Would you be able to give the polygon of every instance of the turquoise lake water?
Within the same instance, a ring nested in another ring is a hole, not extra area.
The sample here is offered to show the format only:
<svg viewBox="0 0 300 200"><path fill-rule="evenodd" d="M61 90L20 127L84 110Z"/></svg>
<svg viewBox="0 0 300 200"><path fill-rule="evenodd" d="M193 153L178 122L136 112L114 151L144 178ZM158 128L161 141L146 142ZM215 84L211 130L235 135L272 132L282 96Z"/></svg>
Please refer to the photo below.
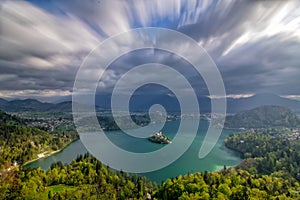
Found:
<svg viewBox="0 0 300 200"><path fill-rule="evenodd" d="M177 160L168 166L159 170L152 172L141 174L141 175L145 176L151 180L159 183L165 179L175 177L179 175L184 175L190 173L209 171L217 171L221 169L226 165L227 167L234 166L241 162L239 154L229 149L224 146L224 139L234 132L231 130L223 130L221 136L211 152L203 159L198 159L198 153L209 125L209 121L201 120L199 124L199 128L196 136L193 142L187 151ZM120 131L111 131L107 133L109 139L122 148L134 152L147 152L156 150L164 146L163 145L150 142L146 139L135 138L127 135ZM55 162L61 161L64 163L69 163L79 155L88 152L80 140L77 140L60 152L57 153L46 158L40 159L29 164L25 167L39 167L44 170L50 168L51 164ZM164 134L171 138L174 138L181 120L167 122L162 130ZM187 129L182 139L191 135ZM190 119L185 122L193 124L195 121ZM151 125L152 127L157 125Z"/></svg>

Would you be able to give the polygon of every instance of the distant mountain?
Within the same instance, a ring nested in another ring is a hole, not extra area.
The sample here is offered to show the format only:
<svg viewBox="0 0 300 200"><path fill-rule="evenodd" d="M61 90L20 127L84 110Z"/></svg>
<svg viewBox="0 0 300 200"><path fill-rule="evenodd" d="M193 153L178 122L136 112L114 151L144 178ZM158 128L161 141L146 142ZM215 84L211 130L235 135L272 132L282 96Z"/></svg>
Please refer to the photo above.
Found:
<svg viewBox="0 0 300 200"><path fill-rule="evenodd" d="M51 106L51 108L47 111L56 112L72 112L72 102L70 101L66 101L64 102L58 103Z"/></svg>
<svg viewBox="0 0 300 200"><path fill-rule="evenodd" d="M257 107L265 105L273 105L286 107L300 114L300 101L290 99L281 97L273 94L259 94L246 98L235 99L231 98L227 98L227 113L236 113L247 110ZM179 103L176 97L171 95L150 95L144 94L146 95L136 95L131 98L130 106L131 110L137 110L144 111L148 110L151 105L158 103L164 105L166 110L175 111L180 111ZM205 113L210 112L211 108L211 99L207 97L203 96L197 96L200 108L201 113ZM108 104L105 105L105 102L109 102L110 107L110 99L106 96L102 101L101 107L106 107ZM189 107L189 111L194 111L194 107ZM96 103L100 102L96 98ZM100 97L97 98L100 99Z"/></svg>
<svg viewBox="0 0 300 200"><path fill-rule="evenodd" d="M52 104L48 103L43 103L37 100L33 99L27 99L23 100L13 100L7 103L5 108L3 109L11 112L22 111L45 111L51 108Z"/></svg>
<svg viewBox="0 0 300 200"><path fill-rule="evenodd" d="M5 106L8 101L4 99L0 98L0 107L1 107Z"/></svg>
<svg viewBox="0 0 300 200"><path fill-rule="evenodd" d="M46 103L33 99L17 100L7 101L3 99L0 99L0 110L2 110L6 112L72 112L72 101L67 101L55 104L53 103ZM96 107L97 110L101 110L97 105Z"/></svg>
<svg viewBox="0 0 300 200"><path fill-rule="evenodd" d="M19 100L5 101L1 101L0 104L0 109L8 112L12 112L27 111L42 111L40 112L46 111L52 107L54 105L50 103L43 103L37 100L33 99L26 99L24 100Z"/></svg>
<svg viewBox="0 0 300 200"><path fill-rule="evenodd" d="M300 120L299 118L294 112L287 108L278 106L261 106L250 110L244 111L243 111L233 116L227 116L226 118L225 127L232 128L259 128L276 127L280 126L281 127L300 127Z"/></svg>
<svg viewBox="0 0 300 200"><path fill-rule="evenodd" d="M145 111L149 110L150 107L155 104L159 104L163 106L164 107L166 111L173 112L179 111L180 110L179 103L176 97L169 95L149 95L145 94L147 95L136 95L131 98L130 105L130 109L133 111Z"/></svg>
<svg viewBox="0 0 300 200"><path fill-rule="evenodd" d="M132 95L130 99L129 106L130 111L148 111L151 106L155 104L159 104L163 106L164 107L166 111L172 112L176 112L180 111L180 107L178 99L174 95L168 94L140 94L138 95ZM96 105L104 109L110 109L111 107L111 95L109 94L103 94L99 95L96 95L95 99L96 103ZM210 98L203 96L198 96L198 101L200 105L201 112L205 113L210 112ZM187 98L187 108L189 112L194 112L195 108L189 103L190 99ZM118 100L119 101L124 102L124 101L121 96Z"/></svg>
<svg viewBox="0 0 300 200"><path fill-rule="evenodd" d="M265 105L273 105L286 107L300 114L300 101L290 99L271 94L259 94L246 98L242 98L238 99L228 98L227 101L227 113L237 113L246 110ZM44 103L34 99L16 100L8 101L0 98L0 109L9 112L20 112L24 111L43 112L72 112L72 101L65 101L58 103ZM168 94L153 95L147 94L141 95L133 95L130 100L130 104L129 107L131 111L148 111L151 105L156 104L162 104L167 111L172 112L176 112L180 111L180 108L178 100L175 96ZM103 109L107 110L111 108L111 94L99 94L95 96L95 100L96 106L98 110ZM197 96L200 107L201 113L206 113L210 112L211 108L211 99L205 96ZM188 105L188 111L194 112L195 108L190 105Z"/></svg>
<svg viewBox="0 0 300 200"><path fill-rule="evenodd" d="M43 112L50 111L56 108L57 106L56 104L48 103L44 103L34 99L16 100L8 101L4 100L4 101L0 99L0 110L2 110L8 112Z"/></svg>
<svg viewBox="0 0 300 200"><path fill-rule="evenodd" d="M259 94L246 98L242 98L236 99L228 98L227 101L228 109L228 113L236 113L244 110L248 110L257 107L265 105L273 105L286 107L298 113L300 113L300 101L290 99L281 97L273 94Z"/></svg>

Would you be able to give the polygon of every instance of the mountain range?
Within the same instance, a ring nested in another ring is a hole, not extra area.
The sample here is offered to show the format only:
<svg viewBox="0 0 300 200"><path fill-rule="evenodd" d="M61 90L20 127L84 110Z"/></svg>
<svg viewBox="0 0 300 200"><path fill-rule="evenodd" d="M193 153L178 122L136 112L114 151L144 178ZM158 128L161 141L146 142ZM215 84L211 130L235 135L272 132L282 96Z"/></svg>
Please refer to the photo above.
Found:
<svg viewBox="0 0 300 200"><path fill-rule="evenodd" d="M241 111L248 110L261 106L266 105L273 105L285 107L290 109L298 113L300 113L300 101L287 98L284 98L274 94L259 94L246 98L242 98L236 99L228 98L227 100L228 112L232 113L236 113Z"/></svg>
<svg viewBox="0 0 300 200"><path fill-rule="evenodd" d="M258 94L253 96L245 98L233 99L235 98L227 98L227 113L237 113L241 111L248 110L260 106L269 105L273 105L285 107L290 109L300 114L300 101L281 97L273 94ZM36 112L72 112L72 101L65 101L58 103L51 103L41 102L35 99L15 100L10 100L10 101L0 98L0 110L11 112L29 111ZM135 95L131 97L130 103L129 107L131 111L148 111L149 107L154 104L159 104L163 105L166 110L172 112L176 112L180 110L179 102L175 96L169 95ZM110 109L111 104L110 101L110 94L105 94L103 95L96 95L95 99L98 110L103 109ZM211 99L207 97L202 96L198 96L198 100L201 112L201 113L205 113L210 112L211 103ZM194 108L190 107L192 112Z"/></svg>
<svg viewBox="0 0 300 200"><path fill-rule="evenodd" d="M300 127L300 118L290 109L285 107L277 106L260 106L249 110L242 111L232 116L227 116L226 118L225 127L230 128L259 128L280 127Z"/></svg>
<svg viewBox="0 0 300 200"><path fill-rule="evenodd" d="M285 107L290 109L300 114L300 101L282 97L274 94L257 94L250 97L244 98L227 98L227 113L237 113L241 111L248 110L257 107L267 105L273 105ZM150 106L156 104L162 104L167 111L176 112L180 110L179 103L176 96L168 94L154 95L145 94L143 95L133 95L130 100L129 108L133 111L148 111ZM201 113L206 113L210 112L211 108L211 98L204 96L197 96ZM109 109L110 107L110 94L105 94L103 95L96 95L96 105L102 108ZM194 111L194 107L190 107L190 112Z"/></svg>
<svg viewBox="0 0 300 200"><path fill-rule="evenodd" d="M58 103L57 104L51 103L41 102L35 99L13 100L9 101L2 99L0 99L0 110L2 110L8 112L71 112L72 110L72 105L71 101L64 102Z"/></svg>

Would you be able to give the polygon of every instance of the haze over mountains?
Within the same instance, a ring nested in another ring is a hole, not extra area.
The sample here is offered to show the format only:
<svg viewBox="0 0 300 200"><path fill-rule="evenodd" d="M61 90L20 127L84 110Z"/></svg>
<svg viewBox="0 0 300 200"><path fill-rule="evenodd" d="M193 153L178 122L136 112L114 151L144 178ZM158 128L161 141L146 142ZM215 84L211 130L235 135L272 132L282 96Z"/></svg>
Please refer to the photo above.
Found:
<svg viewBox="0 0 300 200"><path fill-rule="evenodd" d="M241 98L237 99L229 98L227 100L227 113L236 113L242 111L251 109L259 106L268 105L273 105L285 107L290 109L300 114L300 101L290 99L281 97L273 94L259 94L246 98ZM72 101L65 101L58 103L49 103L41 102L37 100L33 99L17 100L10 100L10 101L0 98L0 110L3 110L9 112L32 111L37 112L72 112ZM169 95L135 95L131 98L130 105L130 111L147 111L151 105L156 104L162 104L167 111L174 112L179 111L179 105L178 101L175 96ZM96 95L96 106L102 109L110 109L110 95L107 94L103 95ZM200 106L201 113L205 113L210 112L211 101L209 97L198 96L198 99Z"/></svg>

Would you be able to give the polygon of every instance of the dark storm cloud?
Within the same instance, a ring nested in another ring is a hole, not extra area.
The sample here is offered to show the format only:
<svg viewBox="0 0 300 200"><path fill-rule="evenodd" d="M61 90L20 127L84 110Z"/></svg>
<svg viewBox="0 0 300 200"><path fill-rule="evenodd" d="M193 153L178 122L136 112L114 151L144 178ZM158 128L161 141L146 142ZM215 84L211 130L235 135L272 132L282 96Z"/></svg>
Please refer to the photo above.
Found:
<svg viewBox="0 0 300 200"><path fill-rule="evenodd" d="M288 2L277 1L275 2L255 1L227 3L222 2L223 6L218 6L219 2L209 8L215 10L201 18L195 23L179 27L179 30L191 36L207 49L215 61L221 72L225 83L227 93L231 94L250 93L273 92L279 94L300 94L298 78L300 74L300 61L298 57L298 53L300 49L299 21L299 6L292 4L298 2Z"/></svg>
<svg viewBox="0 0 300 200"><path fill-rule="evenodd" d="M102 84L105 85L105 88L101 87L101 91L112 91L115 84L124 74L134 67L142 65L149 63L159 63L168 66L170 66L186 77L189 81L197 90L202 90L198 92L204 95L208 95L206 87L203 91L201 88L205 85L202 78L189 62L183 58L182 58L177 55L163 50L153 49L142 49L144 50L133 51L120 57L111 64L109 68L103 76L105 80L102 80ZM163 79L169 79L174 82L174 77L169 77L168 74L164 74L161 72ZM143 73L135 76L147 77L145 76L149 75ZM157 93L158 91L153 90L152 93Z"/></svg>
<svg viewBox="0 0 300 200"><path fill-rule="evenodd" d="M300 61L298 57L298 53L300 50L300 43L299 39L290 37L289 35L283 34L277 34L279 35L247 42L246 44L236 48L227 55L223 57L218 61L225 80L228 85L228 88L236 88L238 93L241 93L245 88L252 93L270 92L287 95L288 94L299 94L299 81L298 77L300 76Z"/></svg>
<svg viewBox="0 0 300 200"><path fill-rule="evenodd" d="M21 1L6 1L1 5L0 20L0 96L13 96L13 93L25 96L36 95L61 95L70 94L76 73L85 56L102 41L111 36L136 27L158 26L177 30L190 36L206 49L216 63L223 77L228 95L268 92L272 92L282 95L300 95L299 85L300 67L299 53L300 49L300 3L293 1L183 1L176 0L158 1L118 1L94 0L83 2L77 1L58 1L29 3ZM187 64L172 54L160 53L156 51L146 51L117 60L113 69L106 73L106 86L111 87L125 71L136 64L144 63L152 60L144 58L154 56L154 61L187 69ZM185 73L193 85L202 85L191 70Z"/></svg>

